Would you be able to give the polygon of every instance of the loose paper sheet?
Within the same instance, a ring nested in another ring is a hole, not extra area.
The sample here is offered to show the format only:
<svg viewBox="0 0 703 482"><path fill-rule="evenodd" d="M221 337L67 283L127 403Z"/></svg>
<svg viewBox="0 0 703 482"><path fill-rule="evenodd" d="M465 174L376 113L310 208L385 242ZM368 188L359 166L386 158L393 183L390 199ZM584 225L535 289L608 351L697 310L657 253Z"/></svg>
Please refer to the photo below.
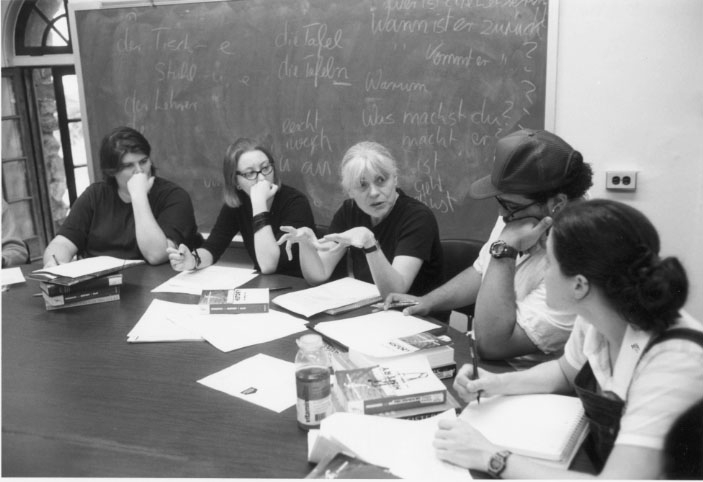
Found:
<svg viewBox="0 0 703 482"><path fill-rule="evenodd" d="M86 258L68 263L33 271L33 273L48 273L57 276L63 276L71 278L75 278L117 268L126 267L145 263L145 260L128 260L107 256L98 256L96 257Z"/></svg>
<svg viewBox="0 0 703 482"><path fill-rule="evenodd" d="M439 420L456 418L454 410L449 410L437 416L417 421L338 412L323 420L316 442L326 438L342 445L358 457L370 463L387 467L398 477L422 480L465 481L472 478L468 470L442 461L436 457L433 443Z"/></svg>
<svg viewBox="0 0 703 482"><path fill-rule="evenodd" d="M282 360L263 354L258 354L213 374L197 381L204 385L266 408L279 413L294 405L296 401L295 368L294 363Z"/></svg>
<svg viewBox="0 0 703 482"><path fill-rule="evenodd" d="M11 268L6 268L2 269L2 284L3 288L9 285L26 282L26 280L20 268L18 267Z"/></svg>
<svg viewBox="0 0 703 482"><path fill-rule="evenodd" d="M169 302L161 300L153 300L150 305L137 323L127 336L127 342L158 342L181 341L202 341L203 337L188 324L184 323L175 323L171 320L176 317L190 319L199 316L200 312L198 305L193 305Z"/></svg>
<svg viewBox="0 0 703 482"><path fill-rule="evenodd" d="M285 313L270 309L268 313L209 314L198 313L195 317L190 317L185 313L169 317L174 322L194 331L211 344L222 351L227 352L237 349L282 338L298 332L306 331L305 321Z"/></svg>
<svg viewBox="0 0 703 482"><path fill-rule="evenodd" d="M211 266L200 270L182 272L153 289L152 292L166 292L183 293L196 295L200 295L203 289L235 289L259 275L253 269L219 266Z"/></svg>
<svg viewBox="0 0 703 482"><path fill-rule="evenodd" d="M392 339L437 329L437 325L413 316L407 316L395 310L388 310L345 319L319 323L315 325L315 330L349 348L354 349L372 356L378 356L381 348L378 344ZM384 356L382 351L379 356Z"/></svg>
<svg viewBox="0 0 703 482"><path fill-rule="evenodd" d="M308 317L326 310L336 308L365 300L375 299L380 296L378 289L374 284L368 283L352 278L342 278L319 286L281 295L274 299L273 303L286 309L304 316Z"/></svg>

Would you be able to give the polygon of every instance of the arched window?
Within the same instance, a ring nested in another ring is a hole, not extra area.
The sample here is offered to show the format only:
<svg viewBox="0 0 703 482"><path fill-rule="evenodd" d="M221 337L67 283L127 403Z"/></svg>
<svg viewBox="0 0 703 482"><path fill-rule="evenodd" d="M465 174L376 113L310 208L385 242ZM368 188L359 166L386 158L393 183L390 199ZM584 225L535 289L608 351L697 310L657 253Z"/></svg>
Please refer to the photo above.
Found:
<svg viewBox="0 0 703 482"><path fill-rule="evenodd" d="M39 55L72 53L72 48L68 23L68 0L25 0L18 15L15 33L15 55Z"/></svg>

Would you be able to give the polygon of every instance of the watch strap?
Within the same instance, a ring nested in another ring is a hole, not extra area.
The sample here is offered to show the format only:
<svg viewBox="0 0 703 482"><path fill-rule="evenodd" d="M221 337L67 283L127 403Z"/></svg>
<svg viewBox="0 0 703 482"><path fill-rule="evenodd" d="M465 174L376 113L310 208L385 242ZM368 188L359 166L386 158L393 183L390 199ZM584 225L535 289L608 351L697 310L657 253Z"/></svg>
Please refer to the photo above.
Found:
<svg viewBox="0 0 703 482"><path fill-rule="evenodd" d="M507 460L510 455L512 455L512 452L508 450L503 450L493 454L489 460L488 464L487 471L490 476L494 478L500 478L502 474L506 468L507 464Z"/></svg>
<svg viewBox="0 0 703 482"><path fill-rule="evenodd" d="M362 250L365 254L369 254L374 252L378 250L379 248L378 241L376 240L372 246L368 248L362 248Z"/></svg>

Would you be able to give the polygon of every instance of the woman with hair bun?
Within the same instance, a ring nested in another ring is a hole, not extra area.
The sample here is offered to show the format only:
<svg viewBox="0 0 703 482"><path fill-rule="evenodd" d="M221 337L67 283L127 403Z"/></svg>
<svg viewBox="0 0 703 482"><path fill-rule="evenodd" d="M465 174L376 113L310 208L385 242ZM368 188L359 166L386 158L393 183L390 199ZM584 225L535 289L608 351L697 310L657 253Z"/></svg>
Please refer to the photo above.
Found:
<svg viewBox="0 0 703 482"><path fill-rule="evenodd" d="M479 390L486 395L538 393L574 393L581 399L590 423L590 433L584 447L600 477L609 479L626 478L653 479L664 475L664 440L676 419L703 396L703 328L699 322L679 313L685 302L688 290L686 273L676 257L659 257L659 237L654 227L641 212L625 204L608 200L592 200L568 206L555 217L547 242L548 269L546 274L547 304L553 308L571 310L579 315L562 357L524 371L497 375L482 371L478 380L469 380L470 367L462 367L453 385L466 402L476 399ZM458 419L440 422L434 445L440 458L464 467L488 471L493 475L508 478L554 478L583 477L587 475L544 466L492 444L467 422Z"/></svg>

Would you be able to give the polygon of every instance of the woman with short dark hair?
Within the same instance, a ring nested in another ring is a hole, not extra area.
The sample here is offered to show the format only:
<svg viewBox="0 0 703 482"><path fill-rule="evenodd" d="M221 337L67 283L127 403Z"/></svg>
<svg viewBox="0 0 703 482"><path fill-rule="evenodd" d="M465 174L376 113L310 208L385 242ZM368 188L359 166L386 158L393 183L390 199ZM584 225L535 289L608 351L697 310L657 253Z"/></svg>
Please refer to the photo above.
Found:
<svg viewBox="0 0 703 482"><path fill-rule="evenodd" d="M155 175L155 169L149 142L141 133L131 128L123 126L115 129L103 138L100 147L100 164L105 180L93 183L84 191L71 208L70 213L54 238L44 252L44 267L71 261L74 256L87 257L106 255L127 259L143 259L152 264L161 264L168 259L166 250L169 244L175 246L183 244L195 247L200 241L191 200L187 192L176 184Z"/></svg>

